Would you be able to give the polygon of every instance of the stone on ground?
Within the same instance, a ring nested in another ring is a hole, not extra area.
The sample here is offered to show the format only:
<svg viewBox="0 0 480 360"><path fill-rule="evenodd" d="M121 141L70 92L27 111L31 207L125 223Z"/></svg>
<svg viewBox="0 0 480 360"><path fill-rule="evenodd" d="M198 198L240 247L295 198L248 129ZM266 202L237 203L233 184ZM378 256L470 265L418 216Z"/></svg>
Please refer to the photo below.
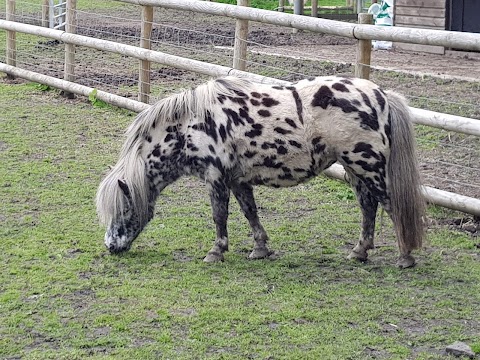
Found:
<svg viewBox="0 0 480 360"><path fill-rule="evenodd" d="M449 354L451 354L458 357L464 356L468 357L472 360L475 356L475 354L470 347L466 344L458 341L454 343L448 346L447 345L446 352Z"/></svg>

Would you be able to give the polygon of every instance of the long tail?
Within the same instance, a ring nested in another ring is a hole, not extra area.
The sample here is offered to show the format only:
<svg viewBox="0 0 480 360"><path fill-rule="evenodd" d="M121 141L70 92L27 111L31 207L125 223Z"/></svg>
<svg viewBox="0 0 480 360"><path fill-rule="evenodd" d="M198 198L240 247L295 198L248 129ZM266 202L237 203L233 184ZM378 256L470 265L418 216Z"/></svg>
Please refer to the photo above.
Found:
<svg viewBox="0 0 480 360"><path fill-rule="evenodd" d="M421 191L421 183L416 154L416 146L410 112L405 99L401 96L393 92L387 92L388 102L390 106L391 134L391 152L387 170L389 180L389 190L391 198L392 214L391 214L394 225L401 254L409 254L411 250L420 248L425 235L425 230L423 222L426 204Z"/></svg>

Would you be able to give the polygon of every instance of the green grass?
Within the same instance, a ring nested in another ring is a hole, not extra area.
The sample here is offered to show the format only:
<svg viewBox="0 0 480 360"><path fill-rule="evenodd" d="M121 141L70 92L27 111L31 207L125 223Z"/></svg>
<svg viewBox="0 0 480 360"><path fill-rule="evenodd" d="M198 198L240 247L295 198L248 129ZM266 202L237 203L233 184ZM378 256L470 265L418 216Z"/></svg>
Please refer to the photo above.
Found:
<svg viewBox="0 0 480 360"><path fill-rule="evenodd" d="M278 8L279 2L270 0L250 0L250 7L265 9L270 10L274 10ZM320 6L345 6L345 0L320 0ZM231 4L236 5L238 1L234 0L215 0L215 2L222 3ZM307 0L306 6L310 6L311 2ZM286 0L284 5L289 5L288 1Z"/></svg>
<svg viewBox="0 0 480 360"><path fill-rule="evenodd" d="M390 225L386 218L369 264L349 262L345 257L358 235L360 214L351 190L341 182L320 178L295 188L279 190L258 187L256 192L262 220L271 237L271 246L277 255L270 260L248 261L246 257L251 248L250 231L236 204L232 201L229 225L231 250L222 264L205 264L201 260L212 244L214 230L207 193L202 182L188 178L165 190L159 200L155 218L138 239L130 252L122 256L108 255L103 246L103 229L98 226L93 201L96 188L108 166L115 162L122 139L122 131L133 119L133 113L112 108L94 108L85 100L64 100L54 91L41 91L36 85L0 85L0 231L2 280L0 287L0 358L45 359L367 359L446 359L442 352L445 346L457 340L465 341L479 351L480 262L473 238L445 227L432 226L429 230L429 245L417 255L419 266L403 272L395 267L396 250ZM433 208L430 215L435 218L452 217L457 214Z"/></svg>

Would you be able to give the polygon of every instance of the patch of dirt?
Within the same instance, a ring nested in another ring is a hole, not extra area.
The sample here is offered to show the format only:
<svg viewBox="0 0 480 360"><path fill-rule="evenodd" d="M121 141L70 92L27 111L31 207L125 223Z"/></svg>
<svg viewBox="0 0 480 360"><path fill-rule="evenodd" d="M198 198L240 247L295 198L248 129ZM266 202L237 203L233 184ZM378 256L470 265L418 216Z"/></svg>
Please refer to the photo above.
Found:
<svg viewBox="0 0 480 360"><path fill-rule="evenodd" d="M96 338L100 337L101 336L108 336L111 332L111 327L106 326L104 327L95 328L93 331L93 337Z"/></svg>
<svg viewBox="0 0 480 360"><path fill-rule="evenodd" d="M0 142L0 152L5 151L8 149L8 145L5 142L1 141Z"/></svg>
<svg viewBox="0 0 480 360"><path fill-rule="evenodd" d="M464 218L448 219L443 219L438 221L439 225L444 225L472 236L480 238L480 217L469 218L471 217L462 217ZM476 244L477 248L480 248L480 243Z"/></svg>
<svg viewBox="0 0 480 360"><path fill-rule="evenodd" d="M378 349L371 347L365 347L363 351L363 356L364 356L369 359L388 359L391 355L386 351L382 349Z"/></svg>
<svg viewBox="0 0 480 360"><path fill-rule="evenodd" d="M27 352L34 351L40 349L47 349L58 350L60 347L59 341L52 337L44 334L38 331L31 329L25 329L32 341L29 345L25 346L24 350Z"/></svg>
<svg viewBox="0 0 480 360"><path fill-rule="evenodd" d="M195 259L193 257L188 255L188 253L186 249L180 249L173 252L173 257L175 261L180 262L189 262Z"/></svg>

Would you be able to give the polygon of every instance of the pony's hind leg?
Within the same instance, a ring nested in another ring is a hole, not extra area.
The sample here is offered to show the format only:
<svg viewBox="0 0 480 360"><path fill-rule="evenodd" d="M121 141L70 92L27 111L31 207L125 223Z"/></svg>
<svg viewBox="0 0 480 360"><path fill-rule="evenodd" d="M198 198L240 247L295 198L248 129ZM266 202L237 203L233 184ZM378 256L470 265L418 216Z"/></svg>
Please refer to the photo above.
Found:
<svg viewBox="0 0 480 360"><path fill-rule="evenodd" d="M378 206L378 202L364 184L358 179L351 175L352 179L351 181L354 188L361 208L362 216L362 228L359 240L347 258L362 261L366 261L368 257L367 251L374 248L374 236L376 216Z"/></svg>
<svg viewBox="0 0 480 360"><path fill-rule="evenodd" d="M395 224L393 215L390 195L385 186L385 181L376 184L372 179L364 175L360 175L365 180L361 180L358 176L353 175L349 172L350 181L354 187L361 209L363 217L362 222L362 230L360 238L357 244L349 255L349 258L366 262L368 255L367 251L374 248L374 235L376 215L379 202ZM408 268L415 265L415 259L411 254L411 250L400 246L400 256L397 262L397 266L401 268ZM371 185L367 186L364 181Z"/></svg>
<svg viewBox="0 0 480 360"><path fill-rule="evenodd" d="M214 245L210 251L209 251L204 259L205 262L218 262L224 260L224 252L228 251L228 239L227 224L230 190L222 180L216 180L208 184L212 209L213 220L214 220L216 227L216 239Z"/></svg>
<svg viewBox="0 0 480 360"><path fill-rule="evenodd" d="M414 257L411 254L411 249L406 248L401 246L399 241L399 247L400 255L396 263L399 268L409 268L415 266L416 262ZM395 226L396 220L393 214L391 202L391 198L382 198L380 203L392 220ZM397 231L397 239L400 235Z"/></svg>
<svg viewBox="0 0 480 360"><path fill-rule="evenodd" d="M254 242L254 248L248 257L251 259L259 259L267 257L273 253L267 248L268 236L265 230L261 224L258 217L256 204L253 193L253 189L251 185L244 183L238 183L231 186L232 191L240 206L242 211L247 219L253 232Z"/></svg>

